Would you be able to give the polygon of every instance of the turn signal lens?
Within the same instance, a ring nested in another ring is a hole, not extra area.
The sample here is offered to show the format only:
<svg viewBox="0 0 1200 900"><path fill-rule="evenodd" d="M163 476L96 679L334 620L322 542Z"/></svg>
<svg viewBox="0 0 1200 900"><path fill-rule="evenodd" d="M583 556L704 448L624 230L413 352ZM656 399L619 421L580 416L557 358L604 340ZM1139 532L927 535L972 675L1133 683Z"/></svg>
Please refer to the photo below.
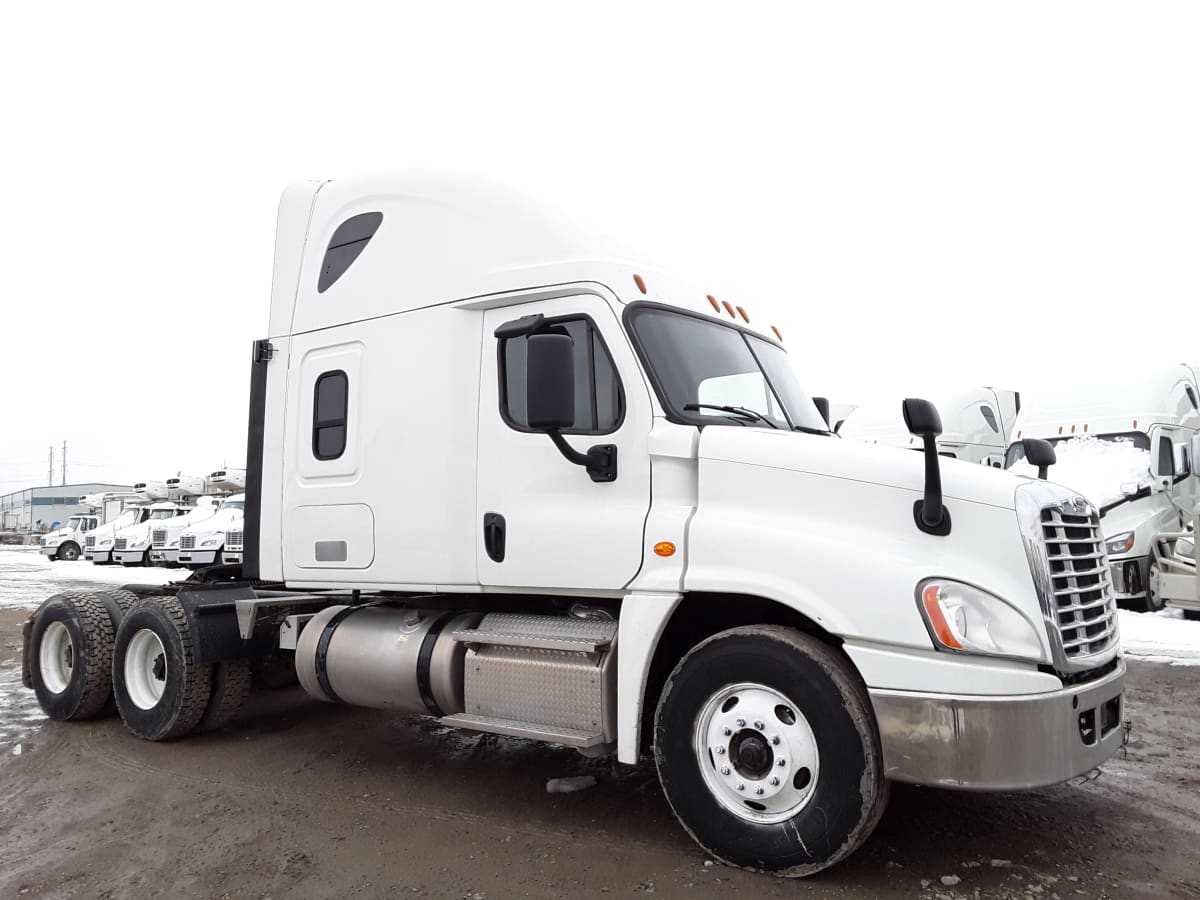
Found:
<svg viewBox="0 0 1200 900"><path fill-rule="evenodd" d="M956 639L940 602L942 593L939 584L930 584L922 591L922 602L929 621L939 642L948 647L955 649L962 649L961 643Z"/></svg>
<svg viewBox="0 0 1200 900"><path fill-rule="evenodd" d="M642 294L647 294L647 288L643 278L638 273L633 276L636 286Z"/></svg>
<svg viewBox="0 0 1200 900"><path fill-rule="evenodd" d="M676 551L676 545L668 541L663 541L655 544L653 549L655 554L661 557L669 557L674 555Z"/></svg>
<svg viewBox="0 0 1200 900"><path fill-rule="evenodd" d="M719 313L721 312L721 307L719 303L716 298L712 295L707 295L707 298L711 305L714 310Z"/></svg>

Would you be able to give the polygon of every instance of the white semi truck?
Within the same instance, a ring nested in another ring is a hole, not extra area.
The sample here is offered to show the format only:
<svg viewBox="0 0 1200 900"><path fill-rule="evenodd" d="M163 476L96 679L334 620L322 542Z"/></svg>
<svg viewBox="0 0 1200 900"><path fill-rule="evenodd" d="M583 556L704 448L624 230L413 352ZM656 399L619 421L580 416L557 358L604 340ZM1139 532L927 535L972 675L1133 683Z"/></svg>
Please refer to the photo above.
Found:
<svg viewBox="0 0 1200 900"><path fill-rule="evenodd" d="M952 392L932 399L942 418L944 431L937 441L938 451L946 457L1001 467L1015 421L1021 407L1021 396L1017 391L987 387L980 387ZM898 402L874 402L860 405L847 414L837 432L844 438L895 447L920 448L920 442L905 427Z"/></svg>
<svg viewBox="0 0 1200 900"><path fill-rule="evenodd" d="M192 522L180 533L177 557L179 564L192 568L200 568L222 563L222 557L227 531L242 527L245 494L236 494L223 499L213 515Z"/></svg>
<svg viewBox="0 0 1200 900"><path fill-rule="evenodd" d="M1195 461L1200 450L1200 367L1174 363L1139 372L1126 372L1122 381L1109 385L1093 383L1035 394L1019 413L1005 465L1020 469L1023 463L1022 438L1043 438L1055 446L1059 458L1051 473L1055 480L1077 489L1098 508L1111 564L1111 575L1119 603L1140 610L1158 610L1164 603L1156 587L1160 573L1153 556L1154 541L1161 532L1176 532L1190 521L1192 510L1200 496L1200 472Z"/></svg>
<svg viewBox="0 0 1200 900"><path fill-rule="evenodd" d="M146 517L139 522L128 526L116 533L112 555L113 561L125 566L142 566L150 564L154 528L169 520L187 515L194 507L172 501L150 503Z"/></svg>
<svg viewBox="0 0 1200 900"><path fill-rule="evenodd" d="M220 499L213 497L198 497L195 502L195 506L182 515L157 521L150 528L150 548L149 559L151 563L169 566L179 566L179 549L181 536L185 529L211 518L216 512Z"/></svg>
<svg viewBox="0 0 1200 900"><path fill-rule="evenodd" d="M64 720L98 715L113 694L125 726L141 739L165 740L226 721L243 697L251 658L290 654L304 688L319 700L435 717L447 726L544 740L632 764L650 756L682 826L709 852L730 864L797 877L841 861L872 833L893 780L976 791L1025 789L1064 781L1100 765L1123 744L1123 664L1097 511L1073 490L982 466L941 465L936 411L924 401L905 401L907 424L925 446L922 454L836 438L796 379L783 346L755 312L705 294L526 197L485 183L432 174L296 184L281 198L268 336L253 348L242 571L204 570L135 602L122 593L56 595L25 623L26 679L49 717Z"/></svg>
<svg viewBox="0 0 1200 900"><path fill-rule="evenodd" d="M87 513L71 516L65 526L42 536L40 552L51 559L73 561L79 559L89 544L94 542L96 535L109 532L107 526L118 521L129 506L137 501L137 496L129 492L104 492L80 497L79 504L89 509Z"/></svg>

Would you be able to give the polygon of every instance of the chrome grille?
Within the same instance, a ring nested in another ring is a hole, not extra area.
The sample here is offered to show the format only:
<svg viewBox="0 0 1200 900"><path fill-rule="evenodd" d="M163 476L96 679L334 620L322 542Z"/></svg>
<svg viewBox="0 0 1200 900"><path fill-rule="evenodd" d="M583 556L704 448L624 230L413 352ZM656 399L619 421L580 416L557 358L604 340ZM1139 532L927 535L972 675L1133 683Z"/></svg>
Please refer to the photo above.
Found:
<svg viewBox="0 0 1200 900"><path fill-rule="evenodd" d="M1110 574L1098 514L1090 505L1056 504L1041 510L1041 524L1049 570L1054 608L1047 611L1056 623L1064 657L1072 661L1096 655L1114 647L1117 637L1115 593Z"/></svg>
<svg viewBox="0 0 1200 900"><path fill-rule="evenodd" d="M226 533L225 550L230 551L241 551L243 548L243 530L231 530Z"/></svg>
<svg viewBox="0 0 1200 900"><path fill-rule="evenodd" d="M96 543L96 539L95 535L89 535L85 537L85 549L93 549Z"/></svg>
<svg viewBox="0 0 1200 900"><path fill-rule="evenodd" d="M122 551L126 549L128 542L126 538L118 538L115 542L114 549Z"/></svg>
<svg viewBox="0 0 1200 900"><path fill-rule="evenodd" d="M194 535L185 535L180 538L179 547L180 550L191 550L195 549L196 539Z"/></svg>
<svg viewBox="0 0 1200 900"><path fill-rule="evenodd" d="M152 533L152 545L157 548L165 546L167 539L167 530L164 528L155 528Z"/></svg>

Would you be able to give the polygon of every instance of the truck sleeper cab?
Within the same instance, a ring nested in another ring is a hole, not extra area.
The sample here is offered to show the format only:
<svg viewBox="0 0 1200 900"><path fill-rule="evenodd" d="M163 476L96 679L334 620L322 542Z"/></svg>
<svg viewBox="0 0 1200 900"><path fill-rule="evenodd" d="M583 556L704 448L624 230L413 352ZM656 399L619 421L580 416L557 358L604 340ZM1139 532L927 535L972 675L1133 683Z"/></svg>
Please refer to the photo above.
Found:
<svg viewBox="0 0 1200 900"><path fill-rule="evenodd" d="M652 754L670 806L702 848L731 864L798 877L834 864L864 842L883 812L890 779L971 790L1009 790L1057 783L1099 765L1121 746L1123 672L1111 588L1096 577L1091 556L1105 560L1096 511L1073 491L981 466L939 465L938 457L842 440L831 434L793 372L779 335L748 309L690 287L559 214L506 189L457 177L417 174L293 186L281 199L268 338L254 344L241 584L177 586L126 611L113 626L112 689L125 724L142 739L172 739L197 728L213 682L257 654L290 653L303 687L317 699L429 715L458 727L546 740L631 763ZM57 718L81 717L99 698L67 704L52 688L69 680L40 649L74 608L53 597L27 624L26 655L40 704ZM155 646L174 652L188 639L197 666L168 668L155 697ZM932 450L937 414L922 413L909 423Z"/></svg>

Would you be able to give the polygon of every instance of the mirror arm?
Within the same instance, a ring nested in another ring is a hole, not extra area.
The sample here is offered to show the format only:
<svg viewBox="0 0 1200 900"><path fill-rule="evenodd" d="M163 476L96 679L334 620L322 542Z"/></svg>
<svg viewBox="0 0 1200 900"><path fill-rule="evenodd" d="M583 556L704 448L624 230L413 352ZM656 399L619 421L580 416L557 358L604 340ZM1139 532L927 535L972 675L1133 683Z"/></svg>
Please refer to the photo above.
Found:
<svg viewBox="0 0 1200 900"><path fill-rule="evenodd" d="M940 479L940 467L936 444L936 435L926 433L923 437L925 464L925 481L924 500L914 503L914 518L920 530L931 535L942 536L949 534L951 525L949 510L944 506Z"/></svg>
<svg viewBox="0 0 1200 900"><path fill-rule="evenodd" d="M592 481L600 483L616 481L617 476L617 448L615 444L605 444L592 446L585 454L577 451L569 444L558 430L550 430L546 432L556 447L567 460L575 465L584 466Z"/></svg>

